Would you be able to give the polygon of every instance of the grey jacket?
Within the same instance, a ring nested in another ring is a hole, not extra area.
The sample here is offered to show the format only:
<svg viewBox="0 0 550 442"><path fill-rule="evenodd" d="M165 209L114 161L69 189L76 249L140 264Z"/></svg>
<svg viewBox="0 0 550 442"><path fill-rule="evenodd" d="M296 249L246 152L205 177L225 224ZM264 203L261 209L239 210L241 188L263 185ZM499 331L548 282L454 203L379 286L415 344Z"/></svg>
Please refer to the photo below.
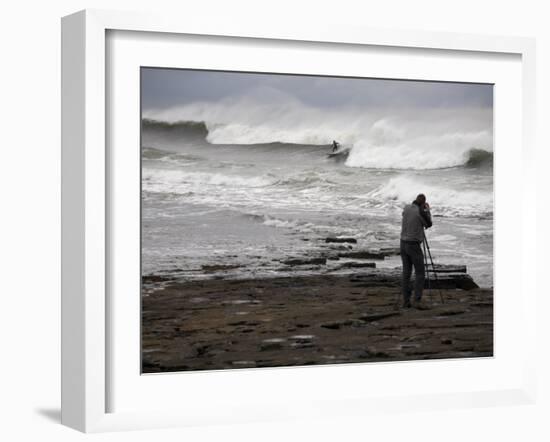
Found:
<svg viewBox="0 0 550 442"><path fill-rule="evenodd" d="M424 228L428 228L432 226L431 215L429 209L420 208L415 202L404 207L402 215L402 219L401 240L422 242L424 239Z"/></svg>

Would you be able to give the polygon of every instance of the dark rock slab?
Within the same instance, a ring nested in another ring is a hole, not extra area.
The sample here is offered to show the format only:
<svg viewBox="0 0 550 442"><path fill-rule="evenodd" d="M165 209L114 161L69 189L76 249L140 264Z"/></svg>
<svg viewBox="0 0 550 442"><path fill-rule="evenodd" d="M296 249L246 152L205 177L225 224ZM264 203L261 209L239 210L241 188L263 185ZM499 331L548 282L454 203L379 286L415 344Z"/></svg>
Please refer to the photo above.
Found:
<svg viewBox="0 0 550 442"><path fill-rule="evenodd" d="M400 255L400 248L398 247L388 247L386 248L382 248L378 251L386 256L395 256Z"/></svg>
<svg viewBox="0 0 550 442"><path fill-rule="evenodd" d="M493 352L493 314L491 289L460 290L440 289L445 302L441 303L436 292L426 298L430 310L405 309L392 311L392 303L399 297L401 269L375 269L367 268L350 275L321 274L260 279L239 280L236 286L225 281L207 280L160 283L155 294L142 297L142 369L145 373L284 366L394 360L430 359L491 356ZM463 279L467 273L440 273L441 280L458 275ZM367 289L357 289L362 285L372 285ZM244 317L235 314L245 312Z"/></svg>
<svg viewBox="0 0 550 442"><path fill-rule="evenodd" d="M430 280L426 279L425 284L425 288L446 289L455 289L470 290L475 289L480 287L474 282L471 276L465 273L445 273L443 274L437 274L435 280L431 274L430 276Z"/></svg>
<svg viewBox="0 0 550 442"><path fill-rule="evenodd" d="M356 244L357 242L358 241L354 238L348 237L327 237L325 240L326 243L349 243Z"/></svg>
<svg viewBox="0 0 550 442"><path fill-rule="evenodd" d="M326 257L318 257L316 258L297 258L281 261L283 264L291 266L310 265L326 265L327 259Z"/></svg>
<svg viewBox="0 0 550 442"><path fill-rule="evenodd" d="M277 350L282 349L285 342L285 340L283 339L273 338L275 339L267 339L261 342L260 345L260 351L264 351Z"/></svg>
<svg viewBox="0 0 550 442"><path fill-rule="evenodd" d="M208 273L213 273L219 271L230 270L235 269L241 267L240 265L219 265L215 264L217 265L202 265L201 268L203 272Z"/></svg>
<svg viewBox="0 0 550 442"><path fill-rule="evenodd" d="M375 268L376 264L372 262L347 262L342 264L336 269L351 268Z"/></svg>
<svg viewBox="0 0 550 442"><path fill-rule="evenodd" d="M142 276L142 283L146 284L151 283L156 283L169 281L173 280L173 277L154 274L150 274L152 275L146 275Z"/></svg>
<svg viewBox="0 0 550 442"><path fill-rule="evenodd" d="M386 248L374 249L363 250L359 250L351 252L344 252L338 255L344 258L367 259L383 260L387 257L400 255L400 249L395 247L390 247Z"/></svg>
<svg viewBox="0 0 550 442"><path fill-rule="evenodd" d="M376 286L397 287L401 286L401 278L402 276L400 267L391 269L377 269L367 273L357 274L350 277L350 281L354 283L356 287L372 287ZM438 289L455 289L470 290L479 288L470 275L466 273L456 272L440 273L438 272L434 275L431 271L428 278L425 281L425 288ZM414 281L414 276L411 280L411 285ZM456 268L461 266L451 266Z"/></svg>
<svg viewBox="0 0 550 442"><path fill-rule="evenodd" d="M440 273L466 273L467 269L465 265L450 265L436 264L433 268L429 266L428 270L430 273L434 272L439 274Z"/></svg>
<svg viewBox="0 0 550 442"><path fill-rule="evenodd" d="M372 322L370 321L376 321L387 318L401 315L401 313L399 312L381 312L383 313L367 314L361 315L359 318L364 321Z"/></svg>
<svg viewBox="0 0 550 442"><path fill-rule="evenodd" d="M363 250L364 251L360 251L342 252L337 255L341 258L360 259L370 259L381 260L385 259L386 255L380 252Z"/></svg>
<svg viewBox="0 0 550 442"><path fill-rule="evenodd" d="M353 325L351 320L342 320L340 321L334 321L320 324L320 327L328 329L337 330L341 328L341 327Z"/></svg>

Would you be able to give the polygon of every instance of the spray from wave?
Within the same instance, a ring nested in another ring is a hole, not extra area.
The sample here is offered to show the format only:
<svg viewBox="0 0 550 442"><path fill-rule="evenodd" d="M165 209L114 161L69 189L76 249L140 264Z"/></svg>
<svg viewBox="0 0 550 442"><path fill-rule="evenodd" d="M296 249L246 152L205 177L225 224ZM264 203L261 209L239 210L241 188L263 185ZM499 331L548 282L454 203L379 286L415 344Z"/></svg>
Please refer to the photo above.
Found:
<svg viewBox="0 0 550 442"><path fill-rule="evenodd" d="M368 136L357 142L351 150L345 164L352 167L395 169L413 169L417 170L447 168L471 164L473 154L477 154L481 151L491 156L492 148L492 136L490 130L481 130L474 127L451 130L447 127L446 123L437 121L429 123L410 120L405 121L401 118L378 120L372 125Z"/></svg>

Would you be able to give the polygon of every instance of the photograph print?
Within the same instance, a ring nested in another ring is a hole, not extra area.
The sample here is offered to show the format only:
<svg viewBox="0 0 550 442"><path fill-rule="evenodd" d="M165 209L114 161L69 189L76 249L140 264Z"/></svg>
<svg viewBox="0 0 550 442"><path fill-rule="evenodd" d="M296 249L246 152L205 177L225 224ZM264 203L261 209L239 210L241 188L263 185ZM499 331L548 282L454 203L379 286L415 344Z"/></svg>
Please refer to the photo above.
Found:
<svg viewBox="0 0 550 442"><path fill-rule="evenodd" d="M141 369L143 374L210 370L493 357L493 84L486 84L141 67Z"/></svg>

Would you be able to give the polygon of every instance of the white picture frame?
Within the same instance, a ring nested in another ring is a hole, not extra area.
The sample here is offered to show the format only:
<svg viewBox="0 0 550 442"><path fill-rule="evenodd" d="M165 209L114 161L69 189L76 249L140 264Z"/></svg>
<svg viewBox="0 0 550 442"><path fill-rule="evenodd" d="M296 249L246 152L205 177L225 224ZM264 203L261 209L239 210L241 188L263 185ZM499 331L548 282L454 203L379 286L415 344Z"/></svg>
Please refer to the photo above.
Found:
<svg viewBox="0 0 550 442"><path fill-rule="evenodd" d="M380 48L426 49L444 52L467 52L483 58L484 54L507 54L517 56L521 64L521 121L516 122L521 131L520 153L524 180L519 192L521 199L521 240L518 251L522 256L535 255L536 241L533 225L536 215L535 175L531 172L534 162L535 48L533 39L521 38L354 28L339 26L297 26L243 21L220 24L198 19L184 23L179 18L139 13L87 10L62 18L62 380L62 424L86 432L193 425L221 422L238 422L295 417L368 414L374 410L397 411L410 408L427 409L533 403L536 393L534 339L525 340L526 348L521 357L522 375L502 388L476 389L455 393L433 391L426 394L341 397L336 393L324 399L317 397L310 401L311 408L285 407L278 402L269 407L253 401L254 391L248 397L248 402L233 404L237 414L209 413L197 406L196 412L157 409L133 411L110 411L108 396L113 387L108 376L113 357L110 352L109 331L113 319L108 298L108 243L112 240L108 226L112 208L108 182L108 162L106 122L109 113L107 96L109 92L106 77L107 52L106 36L108 32L152 32L164 35L188 35L211 36L228 39L240 38L315 44L339 44L341 48L366 45ZM521 304L523 315L518 317L526 337L535 334L536 287L534 280L521 280ZM307 370L311 368L291 368L285 372ZM246 383L246 370L240 376Z"/></svg>

